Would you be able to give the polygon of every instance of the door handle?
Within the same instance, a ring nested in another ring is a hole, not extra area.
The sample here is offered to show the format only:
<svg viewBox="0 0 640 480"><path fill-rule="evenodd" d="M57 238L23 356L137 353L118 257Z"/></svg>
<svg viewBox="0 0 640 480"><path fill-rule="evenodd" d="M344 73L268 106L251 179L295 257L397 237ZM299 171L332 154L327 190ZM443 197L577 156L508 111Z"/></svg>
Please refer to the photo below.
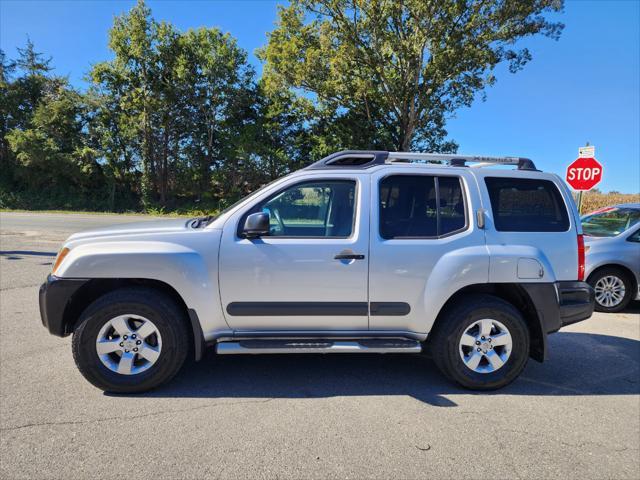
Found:
<svg viewBox="0 0 640 480"><path fill-rule="evenodd" d="M335 255L334 259L339 260L361 260L365 259L365 255L361 254L347 253L341 253L336 255Z"/></svg>

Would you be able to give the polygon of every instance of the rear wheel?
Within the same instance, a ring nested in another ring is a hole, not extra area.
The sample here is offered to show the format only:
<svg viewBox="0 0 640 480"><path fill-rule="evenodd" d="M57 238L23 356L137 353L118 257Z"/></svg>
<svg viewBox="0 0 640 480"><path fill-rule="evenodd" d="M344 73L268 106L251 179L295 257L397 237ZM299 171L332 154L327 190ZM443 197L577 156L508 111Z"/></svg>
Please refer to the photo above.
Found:
<svg viewBox="0 0 640 480"><path fill-rule="evenodd" d="M613 267L606 267L597 271L589 277L588 283L594 288L595 294L595 309L600 312L613 313L621 311L628 305L632 298L633 290L633 285L628 275L620 269Z"/></svg>
<svg viewBox="0 0 640 480"><path fill-rule="evenodd" d="M84 311L74 332L72 345L75 362L83 376L97 387L105 391L127 393L147 391L171 379L184 363L189 346L188 335L184 315L171 299L153 289L133 288L113 291L99 298Z"/></svg>
<svg viewBox="0 0 640 480"><path fill-rule="evenodd" d="M435 363L446 376L466 388L481 390L488 390L500 388L510 383L523 371L529 356L529 330L519 311L512 305L499 298L489 295L469 295L444 313L439 319L430 341Z"/></svg>

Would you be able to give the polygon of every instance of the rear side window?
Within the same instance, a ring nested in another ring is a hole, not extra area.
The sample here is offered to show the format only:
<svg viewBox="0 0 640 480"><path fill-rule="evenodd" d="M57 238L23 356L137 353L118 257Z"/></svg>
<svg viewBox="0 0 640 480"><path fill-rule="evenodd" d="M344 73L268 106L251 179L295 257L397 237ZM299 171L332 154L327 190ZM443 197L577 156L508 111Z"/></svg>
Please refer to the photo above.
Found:
<svg viewBox="0 0 640 480"><path fill-rule="evenodd" d="M452 233L464 229L466 224L465 204L460 179L456 177L439 177L424 175L392 175L384 178L380 183L379 197L380 234L383 239L404 238L434 238Z"/></svg>
<svg viewBox="0 0 640 480"><path fill-rule="evenodd" d="M569 227L568 214L562 197L555 184L549 180L522 179L499 177L486 177L485 182L488 189L495 226L497 231L526 232L556 232L567 231Z"/></svg>

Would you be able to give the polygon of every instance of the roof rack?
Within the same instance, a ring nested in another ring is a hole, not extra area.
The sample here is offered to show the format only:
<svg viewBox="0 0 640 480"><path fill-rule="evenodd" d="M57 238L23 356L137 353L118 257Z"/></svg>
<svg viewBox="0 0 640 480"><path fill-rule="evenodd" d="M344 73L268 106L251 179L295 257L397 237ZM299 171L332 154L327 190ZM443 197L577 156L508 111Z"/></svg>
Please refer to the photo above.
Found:
<svg viewBox="0 0 640 480"><path fill-rule="evenodd" d="M348 150L332 154L309 166L308 169L318 169L342 167L355 168L368 168L379 165L395 163L412 163L417 162L428 163L440 163L451 166L460 167L466 167L468 163L473 163L472 168L499 165L514 165L519 170L538 170L531 159L519 157L499 157L475 156L452 154L426 153Z"/></svg>

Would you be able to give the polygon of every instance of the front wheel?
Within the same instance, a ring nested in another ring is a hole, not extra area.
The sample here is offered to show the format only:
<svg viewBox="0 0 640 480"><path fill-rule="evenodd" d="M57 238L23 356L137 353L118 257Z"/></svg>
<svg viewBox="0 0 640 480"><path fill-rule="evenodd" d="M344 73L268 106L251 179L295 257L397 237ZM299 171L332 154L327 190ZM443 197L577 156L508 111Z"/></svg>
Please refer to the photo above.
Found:
<svg viewBox="0 0 640 480"><path fill-rule="evenodd" d="M189 346L188 336L183 313L171 299L154 290L142 288L114 290L93 302L82 315L73 335L72 348L76 365L87 380L97 387L105 391L121 393L131 393L147 391L171 379L184 363Z"/></svg>
<svg viewBox="0 0 640 480"><path fill-rule="evenodd" d="M434 361L441 371L449 378L466 388L480 390L498 389L512 382L523 371L529 356L529 331L526 323L519 311L510 304L499 298L489 295L469 295L447 310L438 321L430 340Z"/></svg>

